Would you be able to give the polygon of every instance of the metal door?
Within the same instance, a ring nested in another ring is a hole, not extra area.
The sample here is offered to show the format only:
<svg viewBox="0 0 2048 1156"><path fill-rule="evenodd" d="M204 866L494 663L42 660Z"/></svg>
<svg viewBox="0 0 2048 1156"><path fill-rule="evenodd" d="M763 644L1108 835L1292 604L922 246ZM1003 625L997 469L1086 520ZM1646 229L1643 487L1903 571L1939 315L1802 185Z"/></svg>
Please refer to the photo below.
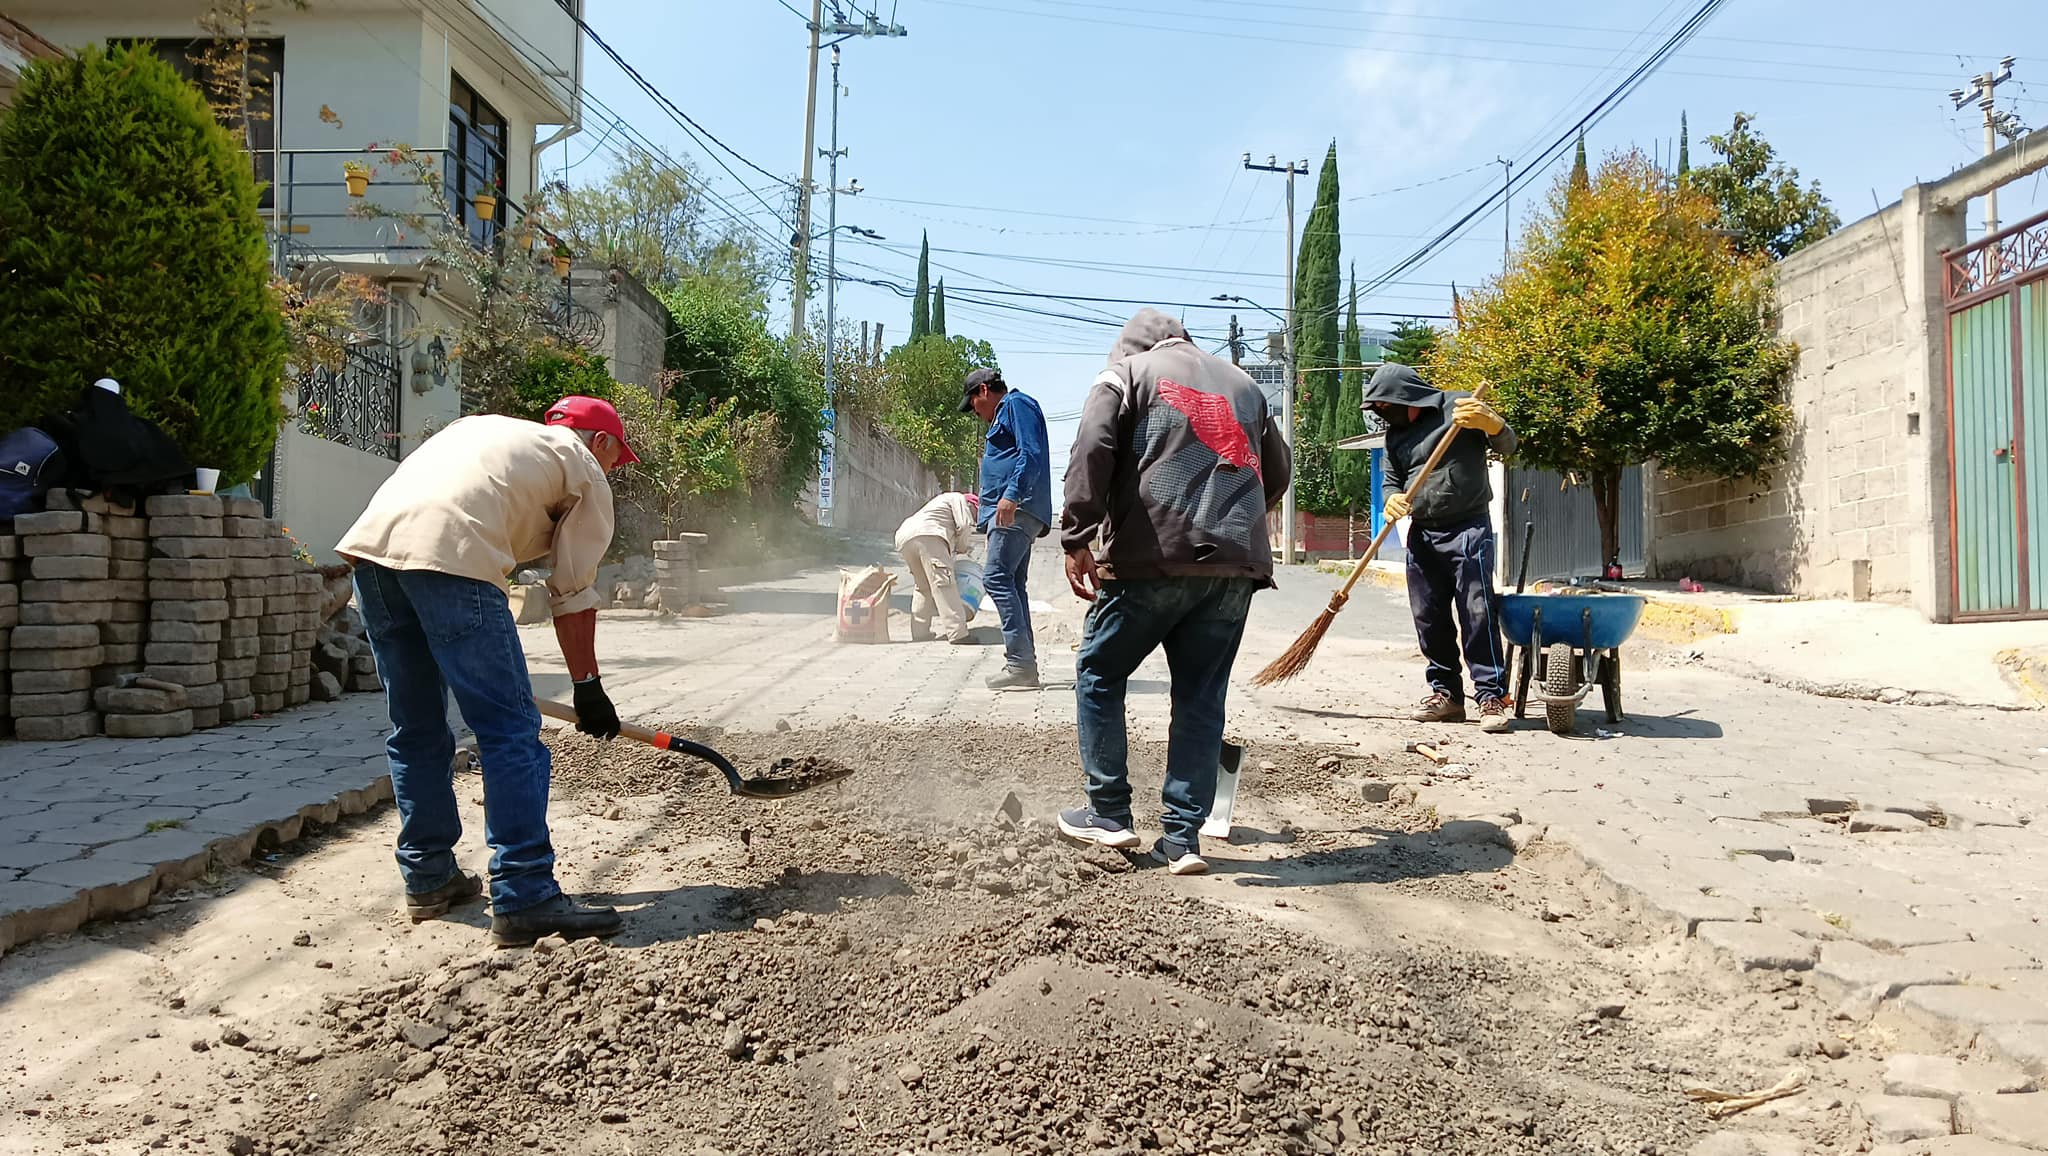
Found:
<svg viewBox="0 0 2048 1156"><path fill-rule="evenodd" d="M1597 576L1601 571L1599 522L1591 488L1566 485L1562 475L1549 471L1510 466L1506 472L1505 526L1501 527L1510 576L1520 571L1524 522L1535 522L1529 570L1530 579ZM1626 573L1641 574L1645 560L1645 509L1641 466L1630 465L1622 470L1618 519L1620 563Z"/></svg>
<svg viewBox="0 0 2048 1156"><path fill-rule="evenodd" d="M1948 382L1953 607L1955 618L2048 617L2048 516L2048 214L2044 214L1945 256L1945 295L1949 315Z"/></svg>

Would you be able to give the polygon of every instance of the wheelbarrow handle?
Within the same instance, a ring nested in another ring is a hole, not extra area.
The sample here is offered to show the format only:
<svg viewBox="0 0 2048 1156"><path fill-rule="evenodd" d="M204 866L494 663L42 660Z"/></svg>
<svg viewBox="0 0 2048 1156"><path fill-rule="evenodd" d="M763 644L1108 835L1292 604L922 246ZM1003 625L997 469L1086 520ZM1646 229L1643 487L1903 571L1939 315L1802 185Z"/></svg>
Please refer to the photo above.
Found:
<svg viewBox="0 0 2048 1156"><path fill-rule="evenodd" d="M1517 595L1525 590L1535 527L1532 519L1525 523L1525 530L1520 555L1516 588Z"/></svg>

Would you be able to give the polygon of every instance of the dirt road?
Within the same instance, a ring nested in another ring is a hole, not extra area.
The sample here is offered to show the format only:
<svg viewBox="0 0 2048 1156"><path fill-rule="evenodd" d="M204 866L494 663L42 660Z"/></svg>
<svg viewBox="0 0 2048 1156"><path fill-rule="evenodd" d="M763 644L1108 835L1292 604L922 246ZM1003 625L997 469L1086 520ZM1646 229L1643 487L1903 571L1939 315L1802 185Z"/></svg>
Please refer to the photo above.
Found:
<svg viewBox="0 0 2048 1156"><path fill-rule="evenodd" d="M1312 748L1257 751L1236 843L1214 846L1215 875L1185 879L1056 841L1046 823L1075 793L1071 733L851 728L718 738L744 767L791 755L833 757L859 769L850 783L782 804L733 801L690 762L558 734L556 826L564 881L634 909L619 941L491 951L480 907L415 928L399 916L389 816L344 827L155 907L145 918L30 947L0 963L6 1031L0 1152L389 1152L1046 1153L1091 1150L1258 1153L1685 1153L1715 1129L1682 1087L1762 1088L1796 1064L1817 1069L1810 1092L1754 1113L1744 1126L1785 1152L1837 1152L1856 1092L1874 1079L1869 1040L1844 1050L1822 1007L1790 979L1729 980L1660 932L1630 925L1540 844L1519 855L1400 803L1368 807L1345 781L1378 769ZM1161 749L1138 747L1141 800L1156 788ZM481 780L458 783L474 833Z"/></svg>

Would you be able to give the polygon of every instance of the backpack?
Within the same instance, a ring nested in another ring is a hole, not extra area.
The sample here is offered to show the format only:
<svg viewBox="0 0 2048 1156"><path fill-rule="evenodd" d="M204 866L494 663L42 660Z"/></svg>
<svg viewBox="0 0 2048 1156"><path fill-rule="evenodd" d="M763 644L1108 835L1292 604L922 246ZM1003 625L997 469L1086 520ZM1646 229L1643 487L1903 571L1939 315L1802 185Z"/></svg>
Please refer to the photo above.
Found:
<svg viewBox="0 0 2048 1156"><path fill-rule="evenodd" d="M61 450L66 470L49 476L46 483L93 493L105 493L129 504L151 494L182 491L189 485L194 471L176 444L154 424L130 412L122 395L90 386L74 410L44 419L50 436Z"/></svg>
<svg viewBox="0 0 2048 1156"><path fill-rule="evenodd" d="M0 435L0 521L41 508L41 496L64 474L66 468L62 452L48 433L33 427L26 427Z"/></svg>

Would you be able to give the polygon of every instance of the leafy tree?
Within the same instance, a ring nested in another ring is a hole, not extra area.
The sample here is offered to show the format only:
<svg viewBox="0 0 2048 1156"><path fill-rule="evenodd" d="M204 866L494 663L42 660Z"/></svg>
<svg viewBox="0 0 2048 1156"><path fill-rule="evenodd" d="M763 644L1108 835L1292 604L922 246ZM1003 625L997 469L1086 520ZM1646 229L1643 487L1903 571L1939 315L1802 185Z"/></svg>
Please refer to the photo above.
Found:
<svg viewBox="0 0 2048 1156"><path fill-rule="evenodd" d="M0 427L13 429L73 404L84 386L103 375L120 379L132 410L160 425L195 463L220 468L224 485L248 480L264 465L283 416L280 395L287 348L251 167L230 133L218 124L200 93L146 47L86 48L74 57L30 63L11 109L0 121Z"/></svg>
<svg viewBox="0 0 2048 1156"><path fill-rule="evenodd" d="M614 488L626 509L643 512L652 525L645 529L650 538L673 538L678 532L699 527L700 521L721 495L745 493L749 481L738 446L745 436L745 420L738 417L732 399L695 413L684 414L637 386L620 386L612 398L626 428L627 438L639 460L616 476Z"/></svg>
<svg viewBox="0 0 2048 1156"><path fill-rule="evenodd" d="M1335 490L1332 461L1338 452L1317 432L1303 431L1298 434L1293 450L1295 500L1298 509L1307 513L1325 516L1342 515L1346 507Z"/></svg>
<svg viewBox="0 0 2048 1156"><path fill-rule="evenodd" d="M1798 170L1778 162L1771 144L1752 130L1753 116L1738 112L1729 133L1709 137L1707 143L1723 160L1689 173L1688 184L1709 198L1717 208L1721 227L1733 231L1738 251L1782 258L1824 238L1841 224L1816 181L1800 186Z"/></svg>
<svg viewBox="0 0 2048 1156"><path fill-rule="evenodd" d="M976 476L983 432L975 416L958 412L961 383L974 368L998 366L993 349L987 342L933 335L892 349L885 359L884 372L889 400L881 419L884 428L929 466L958 480Z"/></svg>
<svg viewBox="0 0 2048 1156"><path fill-rule="evenodd" d="M929 242L927 232L922 239L910 325L909 344L913 345L932 333L930 306Z"/></svg>
<svg viewBox="0 0 2048 1156"><path fill-rule="evenodd" d="M574 249L626 270L652 288L668 288L687 280L707 281L763 311L776 270L762 252L755 233L732 220L720 225L708 218L705 186L694 166L633 147L603 179L581 187L556 187L549 201L549 226Z"/></svg>
<svg viewBox="0 0 2048 1156"><path fill-rule="evenodd" d="M269 35L268 13L280 5L305 11L309 0L213 0L196 21L207 37L190 57L202 76L202 90L220 123L234 133L241 147L252 152L258 147L252 125L272 119L272 76L254 66L252 41Z"/></svg>
<svg viewBox="0 0 2048 1156"><path fill-rule="evenodd" d="M508 403L500 412L538 422L554 402L565 396L582 395L616 402L625 389L610 374L606 358L575 348L548 347L537 351L530 359L515 385Z"/></svg>
<svg viewBox="0 0 2048 1156"><path fill-rule="evenodd" d="M1337 364L1341 289L1339 207L1340 196L1337 151L1333 141L1327 152L1319 177L1315 200L1302 237L1297 258L1294 307L1295 370L1312 403L1307 414L1297 413L1297 424L1315 432L1327 427L1335 408L1336 383L1333 375L1321 372Z"/></svg>
<svg viewBox="0 0 2048 1156"><path fill-rule="evenodd" d="M1528 229L1524 249L1499 284L1471 296L1463 326L1445 339L1431 366L1436 385L1453 390L1494 384L1493 401L1521 435L1517 459L1591 481L1600 527L1603 562L1619 560L1619 482L1624 466L1652 460L1674 472L1729 478L1763 478L1782 458L1791 415L1783 397L1795 350L1774 334L1773 291L1765 255L1738 252L1717 232L1714 204L1654 167L1639 150L1608 157L1584 194L1559 184Z"/></svg>
<svg viewBox="0 0 2048 1156"><path fill-rule="evenodd" d="M1347 308L1340 388L1332 422L1325 435L1331 446L1331 488L1336 502L1349 512L1369 505L1371 479L1370 454L1364 451L1336 449L1338 442L1367 433L1361 406L1365 377L1362 337L1358 322L1356 275L1354 266Z"/></svg>
<svg viewBox="0 0 2048 1156"><path fill-rule="evenodd" d="M667 344L665 368L675 373L666 396L678 414L702 414L730 400L733 404L735 448L751 486L761 495L793 500L813 471L823 430L822 411L826 401L820 379L804 372L782 341L770 335L762 315L715 284L691 280L657 294L669 310L674 326Z"/></svg>
<svg viewBox="0 0 2048 1156"><path fill-rule="evenodd" d="M1426 323L1402 318L1395 323L1393 339L1383 347L1385 360L1415 367L1424 366L1438 345L1441 331Z"/></svg>
<svg viewBox="0 0 2048 1156"><path fill-rule="evenodd" d="M943 338L947 336L944 282L943 277L938 280L935 290L930 315L931 335Z"/></svg>

